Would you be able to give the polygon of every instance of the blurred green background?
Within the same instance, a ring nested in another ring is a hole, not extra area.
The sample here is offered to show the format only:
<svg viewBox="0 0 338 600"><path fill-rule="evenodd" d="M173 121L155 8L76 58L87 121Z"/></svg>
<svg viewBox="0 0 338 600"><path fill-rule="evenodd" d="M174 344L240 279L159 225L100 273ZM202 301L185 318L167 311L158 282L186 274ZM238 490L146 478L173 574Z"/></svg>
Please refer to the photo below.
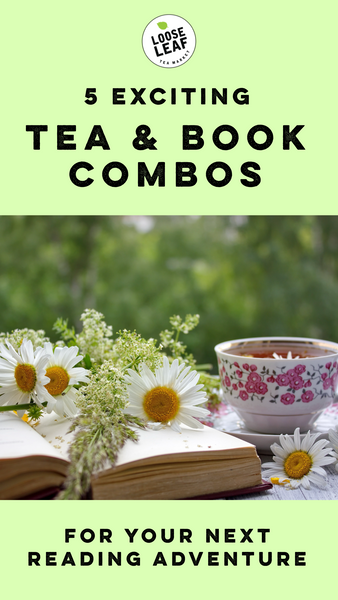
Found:
<svg viewBox="0 0 338 600"><path fill-rule="evenodd" d="M216 343L235 338L268 335L315 337L338 341L338 217L291 216L287 217L253 216L160 217L14 216L0 218L0 302L1 308L0 331L10 331L15 328L44 329L52 339L56 339L51 327L60 315L80 330L79 318L84 308L94 308L103 313L115 332L122 328L135 329L145 337L158 338L159 331L169 327L169 317L173 314L199 313L200 325L184 340L199 362L215 362L213 347Z"/></svg>

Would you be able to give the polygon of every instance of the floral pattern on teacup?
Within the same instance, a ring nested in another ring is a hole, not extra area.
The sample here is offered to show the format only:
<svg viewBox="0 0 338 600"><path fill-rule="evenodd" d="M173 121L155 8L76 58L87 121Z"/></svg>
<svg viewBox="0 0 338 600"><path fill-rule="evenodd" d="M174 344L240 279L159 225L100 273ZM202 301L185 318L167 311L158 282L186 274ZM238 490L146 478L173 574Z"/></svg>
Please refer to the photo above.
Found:
<svg viewBox="0 0 338 600"><path fill-rule="evenodd" d="M309 362L297 364L294 368L287 370L287 366L271 368L266 366L258 367L257 365L244 363L241 368L238 362L231 362L227 359L221 358L219 362L219 370L222 384L226 393L243 401L251 400L268 401L274 403L281 403L288 405L298 402L308 403L318 398L329 398L334 399L338 386L338 361L331 361L321 365L314 365Z"/></svg>

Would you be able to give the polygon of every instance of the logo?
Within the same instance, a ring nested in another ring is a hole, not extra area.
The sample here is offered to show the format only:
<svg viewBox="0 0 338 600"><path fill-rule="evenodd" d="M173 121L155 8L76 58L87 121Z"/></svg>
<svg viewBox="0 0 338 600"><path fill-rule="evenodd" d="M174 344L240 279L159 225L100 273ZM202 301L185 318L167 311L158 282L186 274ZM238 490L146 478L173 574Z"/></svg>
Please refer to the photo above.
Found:
<svg viewBox="0 0 338 600"><path fill-rule="evenodd" d="M145 29L143 34L142 41L143 50L150 61L158 66L166 68L174 68L182 65L190 59L195 49L196 43L196 38L194 30L186 20L176 15L161 15L150 22Z"/></svg>

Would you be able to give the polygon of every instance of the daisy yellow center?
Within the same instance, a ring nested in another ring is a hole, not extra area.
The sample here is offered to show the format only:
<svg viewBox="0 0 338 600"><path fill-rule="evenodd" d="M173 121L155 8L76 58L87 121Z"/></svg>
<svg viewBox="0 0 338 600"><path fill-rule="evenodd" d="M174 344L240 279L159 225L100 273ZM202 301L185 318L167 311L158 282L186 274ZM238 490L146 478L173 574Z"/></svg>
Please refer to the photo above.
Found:
<svg viewBox="0 0 338 600"><path fill-rule="evenodd" d="M59 366L55 366L47 368L46 372L46 376L50 378L50 381L45 387L51 396L56 396L61 394L67 388L69 381L69 376L65 369Z"/></svg>
<svg viewBox="0 0 338 600"><path fill-rule="evenodd" d="M310 457L306 452L302 451L295 451L288 456L284 463L284 469L287 475L291 478L296 479L300 479L310 471L312 465L312 461Z"/></svg>
<svg viewBox="0 0 338 600"><path fill-rule="evenodd" d="M36 373L35 366L28 364L18 364L15 369L14 375L17 385L22 392L32 392L35 386L37 378Z"/></svg>
<svg viewBox="0 0 338 600"><path fill-rule="evenodd" d="M179 410L180 405L179 398L175 391L165 386L159 386L152 389L145 394L143 402L143 409L150 420L157 422L168 422L175 418Z"/></svg>

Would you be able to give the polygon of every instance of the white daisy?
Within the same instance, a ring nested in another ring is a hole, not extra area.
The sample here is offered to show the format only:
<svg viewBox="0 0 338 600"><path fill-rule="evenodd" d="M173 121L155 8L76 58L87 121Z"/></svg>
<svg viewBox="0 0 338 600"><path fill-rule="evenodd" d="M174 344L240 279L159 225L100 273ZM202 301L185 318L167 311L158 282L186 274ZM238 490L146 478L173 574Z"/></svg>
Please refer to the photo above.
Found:
<svg viewBox="0 0 338 600"><path fill-rule="evenodd" d="M4 405L19 404L29 403L31 399L40 406L46 401L51 408L55 404L54 400L49 394L45 387L50 381L48 376L46 376L46 366L49 360L40 347L35 352L31 340L24 339L18 351L6 340L6 345L0 343L0 403Z"/></svg>
<svg viewBox="0 0 338 600"><path fill-rule="evenodd" d="M336 463L335 468L338 472L338 427L337 425L335 429L330 429L328 433L329 433L329 438L331 443L333 447L332 456L334 456L337 462Z"/></svg>
<svg viewBox="0 0 338 600"><path fill-rule="evenodd" d="M280 435L280 440L281 446L275 443L271 445L271 449L274 454L273 458L274 462L266 463L262 465L262 469L267 469L263 475L271 478L272 483L280 484L292 489L302 486L306 489L310 489L310 483L313 483L320 487L325 487L325 482L326 472L322 467L334 462L335 458L329 455L333 448L326 447L329 442L326 440L320 440L316 441L319 433L311 435L309 430L301 442L299 427L294 432L293 437L288 435Z"/></svg>
<svg viewBox="0 0 338 600"><path fill-rule="evenodd" d="M195 371L190 372L190 367L185 367L184 363L179 364L177 359L170 365L167 357L163 357L163 366L156 369L154 375L144 362L140 368L140 375L130 369L125 377L126 382L132 385L128 388L129 396L129 403L124 411L149 422L168 424L176 431L180 432L180 422L190 427L200 429L204 426L193 417L203 418L209 414L208 410L195 406L207 400L205 392L200 391L203 385L197 385L200 375Z"/></svg>
<svg viewBox="0 0 338 600"><path fill-rule="evenodd" d="M49 342L44 345L43 351L47 357L46 374L50 381L45 387L49 394L54 397L55 403L53 410L60 416L74 417L77 413L76 402L77 395L72 386L76 385L81 382L87 383L89 380L88 375L89 371L81 367L75 367L82 359L83 355L78 355L78 346L66 347L56 347L53 353L53 345Z"/></svg>

